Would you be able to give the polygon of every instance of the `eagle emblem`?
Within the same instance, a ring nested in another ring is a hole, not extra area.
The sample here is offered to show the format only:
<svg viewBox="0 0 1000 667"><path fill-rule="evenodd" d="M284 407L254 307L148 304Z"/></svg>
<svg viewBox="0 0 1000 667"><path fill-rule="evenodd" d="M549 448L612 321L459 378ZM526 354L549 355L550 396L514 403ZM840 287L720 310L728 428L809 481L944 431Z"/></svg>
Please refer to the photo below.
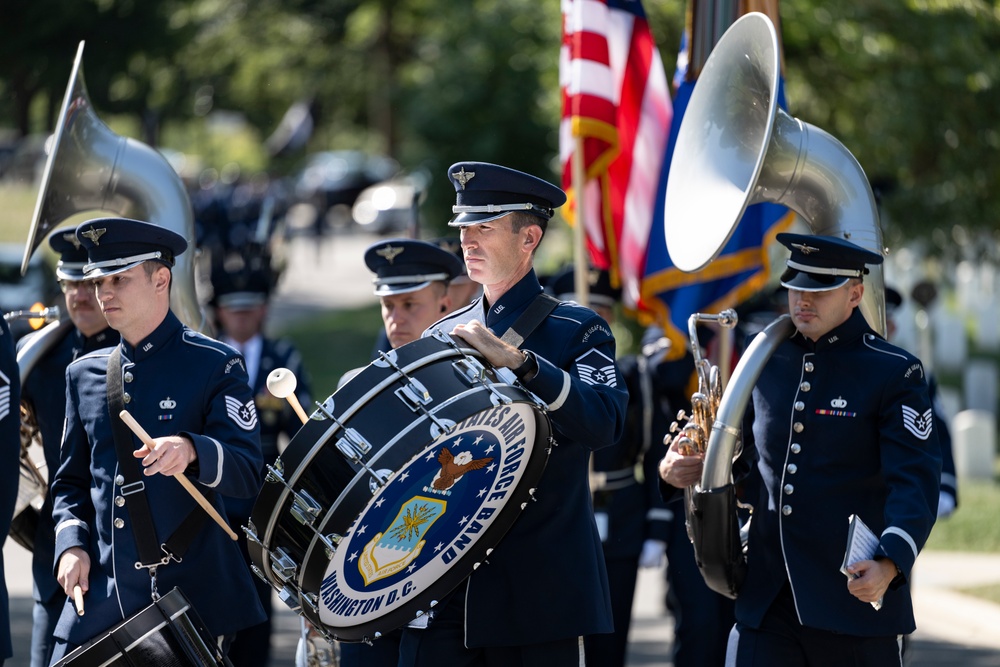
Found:
<svg viewBox="0 0 1000 667"><path fill-rule="evenodd" d="M475 172L466 172L463 167L457 172L452 172L452 176L461 186L463 191L465 189L466 185L471 179L475 177Z"/></svg>
<svg viewBox="0 0 1000 667"><path fill-rule="evenodd" d="M389 264L393 264L394 259L404 251L403 247L388 245L375 251L377 255L384 258Z"/></svg>
<svg viewBox="0 0 1000 667"><path fill-rule="evenodd" d="M82 245L74 232L63 233L62 238L73 245L75 249L79 250Z"/></svg>
<svg viewBox="0 0 1000 667"><path fill-rule="evenodd" d="M448 448L443 447L437 459L442 468L433 478L431 486L435 491L447 491L463 476L468 472L481 469L492 461L494 457L486 457L478 459L473 459L472 454L468 451L461 452L456 456L452 454Z"/></svg>
<svg viewBox="0 0 1000 667"><path fill-rule="evenodd" d="M819 248L818 248L804 244L796 243L792 243L791 246L796 249L804 255L808 255L814 252L819 252Z"/></svg>
<svg viewBox="0 0 1000 667"><path fill-rule="evenodd" d="M89 239L95 246L99 246L99 239L106 233L107 229L105 228L97 228L91 227L91 228L79 234Z"/></svg>

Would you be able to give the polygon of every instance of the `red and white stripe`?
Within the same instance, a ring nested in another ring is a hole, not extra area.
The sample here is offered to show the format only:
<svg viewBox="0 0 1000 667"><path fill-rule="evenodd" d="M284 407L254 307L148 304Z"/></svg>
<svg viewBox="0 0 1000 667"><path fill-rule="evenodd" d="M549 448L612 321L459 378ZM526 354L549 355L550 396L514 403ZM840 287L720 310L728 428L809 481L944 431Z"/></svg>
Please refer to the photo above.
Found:
<svg viewBox="0 0 1000 667"><path fill-rule="evenodd" d="M570 199L565 215L573 223L582 199L573 187L571 165L577 137L584 137L584 160L586 175L582 204L591 260L597 267L610 269L613 280L622 286L624 303L634 308L639 302L639 284L644 272L646 251L672 114L666 76L639 0L562 0L563 40L560 63L560 83L563 93L563 115L560 130L560 157L563 167L563 185Z"/></svg>

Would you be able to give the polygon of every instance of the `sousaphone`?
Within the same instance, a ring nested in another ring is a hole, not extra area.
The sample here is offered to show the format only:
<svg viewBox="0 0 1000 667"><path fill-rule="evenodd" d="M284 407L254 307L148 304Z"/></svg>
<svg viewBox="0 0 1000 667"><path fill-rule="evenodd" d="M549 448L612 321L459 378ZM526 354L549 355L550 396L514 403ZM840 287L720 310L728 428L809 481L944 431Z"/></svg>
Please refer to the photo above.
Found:
<svg viewBox="0 0 1000 667"><path fill-rule="evenodd" d="M21 266L22 275L26 272L29 260L39 245L53 229L72 215L87 211L106 212L151 222L182 235L189 242L189 249L176 258L171 295L171 308L181 321L195 329L205 331L209 324L198 303L195 286L194 218L191 203L180 177L159 152L136 140L117 135L98 118L91 104L84 81L82 66L84 42L80 42L54 133L52 138Z"/></svg>
<svg viewBox="0 0 1000 667"><path fill-rule="evenodd" d="M768 202L783 205L796 212L815 234L840 237L881 255L883 248L874 195L860 164L841 142L826 132L787 114L778 106L779 48L775 26L764 13L748 13L734 22L714 47L694 88L678 134L665 196L664 223L667 248L674 266L689 273L703 268L720 254L749 204ZM732 481L732 463L745 410L764 364L794 328L788 316L782 316L756 337L741 359L723 395L711 426L701 483L690 490L686 510L688 526L699 568L709 588L735 599L745 572L745 559L740 538ZM883 267L872 265L860 309L874 330L885 333Z"/></svg>

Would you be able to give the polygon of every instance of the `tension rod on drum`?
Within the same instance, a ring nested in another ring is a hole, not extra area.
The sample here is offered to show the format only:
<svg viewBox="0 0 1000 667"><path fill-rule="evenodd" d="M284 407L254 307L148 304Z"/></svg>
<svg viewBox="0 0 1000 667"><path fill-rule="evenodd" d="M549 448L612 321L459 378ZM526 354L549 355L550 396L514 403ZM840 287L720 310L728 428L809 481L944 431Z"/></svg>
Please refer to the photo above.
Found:
<svg viewBox="0 0 1000 667"><path fill-rule="evenodd" d="M497 391L491 382L487 382L485 375L486 368L479 360L466 354L457 344L452 336L446 334L439 329L433 329L432 336L457 352L462 356L462 361L469 367L465 369L459 368L463 375L470 381L478 384L488 390L494 399L494 405L503 404L507 405L512 402L510 398ZM454 362L456 367L462 362Z"/></svg>
<svg viewBox="0 0 1000 667"><path fill-rule="evenodd" d="M334 416L332 412L325 405L317 402L317 408L325 416L339 426L343 435L335 444L338 450L353 463L362 467L380 486L384 486L389 479L370 467L368 463L361 457L371 449L371 445L354 429L348 428Z"/></svg>

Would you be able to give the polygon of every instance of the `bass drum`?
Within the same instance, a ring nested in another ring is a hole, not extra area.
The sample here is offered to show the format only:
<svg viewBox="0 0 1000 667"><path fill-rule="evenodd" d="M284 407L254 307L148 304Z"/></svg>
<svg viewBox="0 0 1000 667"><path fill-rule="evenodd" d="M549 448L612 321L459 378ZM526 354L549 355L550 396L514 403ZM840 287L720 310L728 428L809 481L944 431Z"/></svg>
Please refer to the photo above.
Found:
<svg viewBox="0 0 1000 667"><path fill-rule="evenodd" d="M552 429L542 403L510 377L505 379L476 352L450 336L439 332L382 355L336 391L310 417L269 470L245 531L255 571L276 589L283 600L333 641L372 641L428 611L486 559L530 499L547 461Z"/></svg>

